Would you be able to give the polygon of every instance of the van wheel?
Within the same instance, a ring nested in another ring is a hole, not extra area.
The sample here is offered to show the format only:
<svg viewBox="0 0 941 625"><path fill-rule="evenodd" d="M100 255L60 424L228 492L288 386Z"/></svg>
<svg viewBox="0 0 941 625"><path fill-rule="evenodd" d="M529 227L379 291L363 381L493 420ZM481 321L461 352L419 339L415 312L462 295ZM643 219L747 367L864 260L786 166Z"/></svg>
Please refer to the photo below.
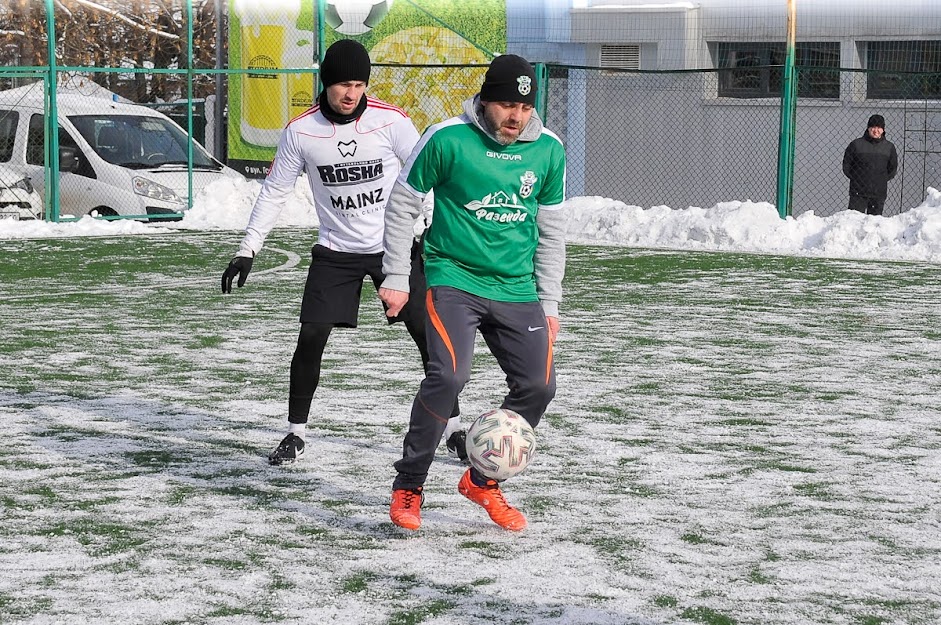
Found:
<svg viewBox="0 0 941 625"><path fill-rule="evenodd" d="M105 206L99 206L89 211L88 215L94 217L106 217L117 216L117 212L113 209L109 207Z"/></svg>

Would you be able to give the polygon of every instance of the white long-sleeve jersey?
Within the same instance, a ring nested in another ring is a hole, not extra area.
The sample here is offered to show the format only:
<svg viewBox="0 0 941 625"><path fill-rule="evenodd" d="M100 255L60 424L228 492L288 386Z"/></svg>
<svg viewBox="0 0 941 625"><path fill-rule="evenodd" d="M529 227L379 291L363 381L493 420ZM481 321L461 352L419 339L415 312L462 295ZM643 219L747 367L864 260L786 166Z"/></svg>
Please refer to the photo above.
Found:
<svg viewBox="0 0 941 625"><path fill-rule="evenodd" d="M366 109L358 119L347 124L336 124L325 118L318 104L289 122L281 136L273 164L253 207L246 232L237 255L251 257L261 250L265 239L277 221L285 200L293 191L298 177L306 170L319 222L318 243L332 250L356 253L381 253L386 202L401 168L420 138L415 126L403 110L368 96Z"/></svg>

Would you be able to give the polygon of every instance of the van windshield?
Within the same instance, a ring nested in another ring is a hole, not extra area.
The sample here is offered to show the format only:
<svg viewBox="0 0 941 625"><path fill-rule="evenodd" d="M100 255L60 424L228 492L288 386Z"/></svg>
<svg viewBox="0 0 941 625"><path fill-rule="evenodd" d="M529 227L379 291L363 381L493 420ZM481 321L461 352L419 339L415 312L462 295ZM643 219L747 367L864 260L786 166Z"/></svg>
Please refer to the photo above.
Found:
<svg viewBox="0 0 941 625"><path fill-rule="evenodd" d="M104 115L69 115L69 119L99 156L109 163L134 169L149 169L167 165L187 165L187 135L172 122L158 117L108 114ZM209 155L194 141L193 156L193 168L219 170L223 167Z"/></svg>

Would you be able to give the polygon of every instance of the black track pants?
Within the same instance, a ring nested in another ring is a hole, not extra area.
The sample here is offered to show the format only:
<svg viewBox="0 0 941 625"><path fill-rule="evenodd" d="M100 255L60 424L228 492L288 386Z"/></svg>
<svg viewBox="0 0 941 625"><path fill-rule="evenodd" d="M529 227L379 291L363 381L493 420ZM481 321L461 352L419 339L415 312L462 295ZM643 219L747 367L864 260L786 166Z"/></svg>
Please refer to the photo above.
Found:
<svg viewBox="0 0 941 625"><path fill-rule="evenodd" d="M432 287L426 296L427 316L426 332L429 362L426 376L413 403L408 431L403 444L403 458L394 464L398 473L393 488L416 488L423 485L440 439L455 401L470 377L476 333L479 330L505 374L509 389L499 406L518 412L535 428L556 391L555 373L545 314L539 302L499 302L479 297L448 287Z"/></svg>

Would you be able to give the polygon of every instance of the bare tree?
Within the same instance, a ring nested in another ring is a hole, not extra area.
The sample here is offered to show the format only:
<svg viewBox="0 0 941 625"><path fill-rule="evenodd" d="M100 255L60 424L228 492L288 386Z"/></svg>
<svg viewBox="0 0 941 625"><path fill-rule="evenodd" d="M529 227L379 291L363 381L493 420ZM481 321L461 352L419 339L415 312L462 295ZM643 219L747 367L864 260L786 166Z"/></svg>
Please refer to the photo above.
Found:
<svg viewBox="0 0 941 625"><path fill-rule="evenodd" d="M56 0L54 10L56 62L58 66L83 68L75 73L89 76L98 84L138 102L171 101L185 95L186 75L135 71L145 69L186 69L188 62L186 12L185 0ZM44 4L33 0L0 0L0 66L46 66L48 57L48 30ZM193 64L196 69L214 67L217 46L214 0L204 0L193 4ZM194 80L194 96L204 97L216 89L211 75L201 74ZM123 67L127 72L104 71Z"/></svg>

